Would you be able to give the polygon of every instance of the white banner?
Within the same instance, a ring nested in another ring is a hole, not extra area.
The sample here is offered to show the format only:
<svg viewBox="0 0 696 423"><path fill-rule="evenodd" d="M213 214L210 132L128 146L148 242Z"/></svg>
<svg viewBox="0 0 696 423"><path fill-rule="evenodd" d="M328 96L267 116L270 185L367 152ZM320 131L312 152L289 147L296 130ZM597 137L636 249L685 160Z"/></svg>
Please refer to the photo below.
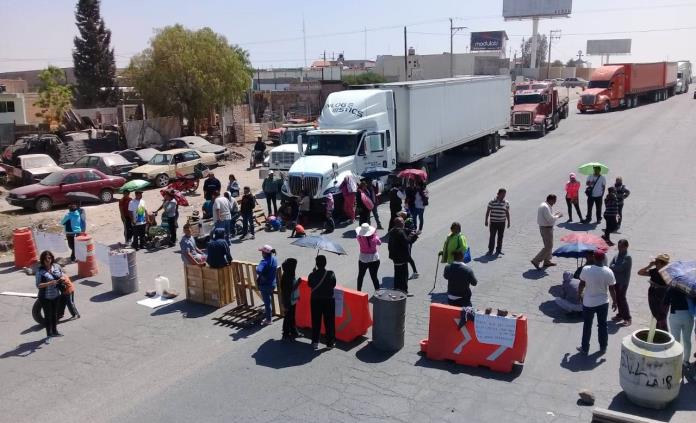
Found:
<svg viewBox="0 0 696 423"><path fill-rule="evenodd" d="M129 275L129 271L127 257L125 254L115 254L109 256L109 265L110 271L112 276L117 277L124 277Z"/></svg>
<svg viewBox="0 0 696 423"><path fill-rule="evenodd" d="M509 348L513 348L516 332L516 319L506 317L482 314L477 313L474 322L476 338L481 343L499 345L505 346Z"/></svg>

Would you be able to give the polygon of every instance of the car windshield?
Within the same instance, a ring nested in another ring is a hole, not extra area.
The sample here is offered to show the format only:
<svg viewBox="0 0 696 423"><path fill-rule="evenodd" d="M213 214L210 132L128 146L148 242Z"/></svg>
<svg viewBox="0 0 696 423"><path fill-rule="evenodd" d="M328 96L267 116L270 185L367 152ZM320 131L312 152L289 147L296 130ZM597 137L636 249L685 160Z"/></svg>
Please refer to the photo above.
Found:
<svg viewBox="0 0 696 423"><path fill-rule="evenodd" d="M610 83L610 81L606 80L608 81L590 81L588 85L588 88L608 88Z"/></svg>
<svg viewBox="0 0 696 423"><path fill-rule="evenodd" d="M44 157L40 156L38 157L24 158L22 161L22 167L25 169L30 169L43 167L56 166L55 162L51 158L47 156Z"/></svg>
<svg viewBox="0 0 696 423"><path fill-rule="evenodd" d="M305 135L307 131L306 130L304 131L300 130L292 131L286 130L283 134L281 140L281 144L297 144L298 142L298 136L303 134L303 137L306 141L306 137Z"/></svg>
<svg viewBox="0 0 696 423"><path fill-rule="evenodd" d="M514 98L514 104L518 105L519 104L535 104L542 103L544 98L539 94L517 94Z"/></svg>
<svg viewBox="0 0 696 423"><path fill-rule="evenodd" d="M345 157L355 155L358 144L360 134L322 134L320 135L310 135L307 140L306 155L323 155Z"/></svg>
<svg viewBox="0 0 696 423"><path fill-rule="evenodd" d="M530 85L517 85L515 88L516 92L518 89L519 91L528 90L530 89Z"/></svg>
<svg viewBox="0 0 696 423"><path fill-rule="evenodd" d="M104 157L103 160L105 165L108 166L114 166L127 165L131 163L123 157L119 155L114 154L114 155Z"/></svg>
<svg viewBox="0 0 696 423"><path fill-rule="evenodd" d="M62 181L64 176L63 172L55 172L50 174L44 178L38 183L45 186L58 186Z"/></svg>
<svg viewBox="0 0 696 423"><path fill-rule="evenodd" d="M172 155L170 154L157 154L152 157L148 163L148 164L155 165L168 165L171 163L172 159Z"/></svg>
<svg viewBox="0 0 696 423"><path fill-rule="evenodd" d="M144 148L146 149L137 150L136 152L140 157L142 160L147 161L151 160L154 155L158 154L158 150L151 148Z"/></svg>

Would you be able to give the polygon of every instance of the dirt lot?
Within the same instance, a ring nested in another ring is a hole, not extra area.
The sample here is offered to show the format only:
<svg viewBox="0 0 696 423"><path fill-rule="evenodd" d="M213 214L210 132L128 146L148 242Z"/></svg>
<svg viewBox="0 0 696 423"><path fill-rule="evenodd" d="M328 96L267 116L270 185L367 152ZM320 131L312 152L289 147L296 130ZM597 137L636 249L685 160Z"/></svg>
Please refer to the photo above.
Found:
<svg viewBox="0 0 696 423"><path fill-rule="evenodd" d="M8 191L8 187L0 187L0 241L11 242L13 229L18 227L42 225L46 227L56 226L56 231L60 229L59 222L65 213L66 207L57 207L49 212L41 213L31 210L25 210L9 205L4 199ZM112 203L86 206L88 233L93 236L96 241L108 244L122 241L122 227L119 214L117 200L121 198L118 193ZM224 187L227 183L229 174L234 174L240 182L240 186L250 186L253 192L260 192L262 180L259 177L259 166L255 169L249 170L248 156L253 145L247 146L228 145L229 150L242 154L245 158L222 162L213 171ZM180 225L196 210L200 210L203 202L202 185L197 194L187 197L190 205L186 207L180 207ZM149 210L154 210L161 204L162 198L158 189L150 188L143 195ZM9 252L2 255L13 254Z"/></svg>

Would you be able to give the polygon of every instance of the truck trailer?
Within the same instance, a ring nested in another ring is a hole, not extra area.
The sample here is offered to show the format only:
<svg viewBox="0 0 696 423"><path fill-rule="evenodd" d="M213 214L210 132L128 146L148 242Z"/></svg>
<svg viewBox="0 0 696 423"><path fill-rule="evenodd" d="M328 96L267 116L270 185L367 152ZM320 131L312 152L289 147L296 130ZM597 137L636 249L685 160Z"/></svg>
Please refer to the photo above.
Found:
<svg viewBox="0 0 696 423"><path fill-rule="evenodd" d="M509 76L469 76L444 79L378 84L352 87L348 90L333 93L328 96L318 122L320 129L310 131L299 141L305 144L304 153L291 167L283 191L284 195L297 196L304 192L319 201L329 193L337 193L340 182L348 175L386 175L402 167L426 167L431 171L437 168L439 156L442 152L467 145L475 147L484 155L489 155L500 147L499 131L507 128L509 119L511 82Z"/></svg>
<svg viewBox="0 0 696 423"><path fill-rule="evenodd" d="M677 82L677 62L659 62L655 63L643 63L609 64L596 69L592 74L588 87L578 99L577 108L580 112L595 111L607 112L616 108L632 108L638 106L639 100L656 102L664 100L674 95Z"/></svg>

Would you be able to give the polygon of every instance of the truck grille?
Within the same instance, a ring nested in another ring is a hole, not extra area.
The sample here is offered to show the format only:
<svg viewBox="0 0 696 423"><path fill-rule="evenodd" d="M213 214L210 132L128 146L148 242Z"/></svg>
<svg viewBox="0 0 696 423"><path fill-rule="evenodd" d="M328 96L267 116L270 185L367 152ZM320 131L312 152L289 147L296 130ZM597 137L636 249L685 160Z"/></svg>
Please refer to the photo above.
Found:
<svg viewBox="0 0 696 423"><path fill-rule="evenodd" d="M595 102L595 96L590 94L586 94L588 95L582 95L581 98L581 103L584 105L593 105Z"/></svg>
<svg viewBox="0 0 696 423"><path fill-rule="evenodd" d="M303 177L297 176L289 176L289 187L292 194L296 196L300 194L303 189L309 196L314 197L315 196L319 187L320 178L315 176L307 176Z"/></svg>
<svg viewBox="0 0 696 423"><path fill-rule="evenodd" d="M531 125L531 113L525 112L520 112L522 113L517 113L513 114L513 125Z"/></svg>
<svg viewBox="0 0 696 423"><path fill-rule="evenodd" d="M289 169L294 162L296 158L295 152L271 152L271 158L270 167L277 167L283 169Z"/></svg>

